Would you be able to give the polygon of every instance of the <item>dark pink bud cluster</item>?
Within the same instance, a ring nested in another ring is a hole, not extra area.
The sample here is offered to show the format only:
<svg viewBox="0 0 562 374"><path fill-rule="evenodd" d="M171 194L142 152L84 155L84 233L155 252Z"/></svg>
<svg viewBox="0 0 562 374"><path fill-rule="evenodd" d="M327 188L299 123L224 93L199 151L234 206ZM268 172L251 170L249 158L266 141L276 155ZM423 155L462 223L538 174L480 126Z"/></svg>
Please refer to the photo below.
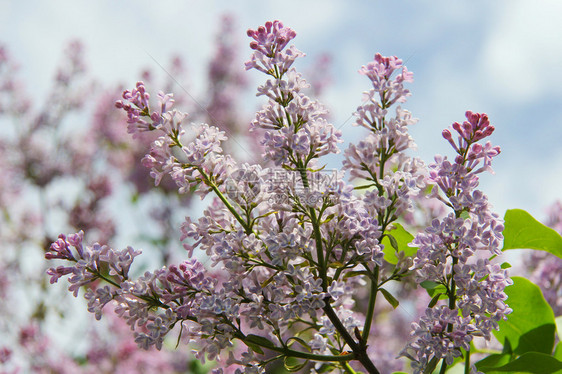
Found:
<svg viewBox="0 0 562 374"><path fill-rule="evenodd" d="M156 111L151 111L149 104L150 94L146 91L143 81L138 81L135 89L129 90L125 90L122 95L124 100L120 100L116 101L115 105L118 109L122 109L127 113L128 125L127 132L134 135L140 132L151 131L160 128L163 122L162 115L173 105L174 101L171 94L159 93L158 98L160 105L160 112ZM148 118L147 120L140 117Z"/></svg>
<svg viewBox="0 0 562 374"><path fill-rule="evenodd" d="M139 118L144 114L141 112L147 112L149 109L149 103L150 95L145 91L144 83L139 81L134 89L130 90L125 90L122 95L122 96L125 101L119 100L114 104L118 109L122 109L126 111L128 119L127 122L130 124L134 124L143 121Z"/></svg>
<svg viewBox="0 0 562 374"><path fill-rule="evenodd" d="M477 142L491 135L495 129L490 123L487 115L468 111L465 113L467 120L461 124L457 122L453 123L452 128L443 130L442 135L452 146L458 154L455 159L455 163L461 165L463 163L469 172L474 170L474 174L487 170L492 172L491 165L491 159L500 153L500 147L496 146L492 146L490 142L483 144ZM456 131L458 135L456 142L453 138L452 129ZM476 170L475 168L482 160L483 166Z"/></svg>
<svg viewBox="0 0 562 374"><path fill-rule="evenodd" d="M278 52L283 50L291 40L296 37L296 32L290 28L284 27L280 21L276 20L272 22L271 21L265 22L265 26L261 26L256 30L249 29L246 34L254 39L254 41L250 43L250 47L261 52L268 57L273 57Z"/></svg>
<svg viewBox="0 0 562 374"><path fill-rule="evenodd" d="M256 30L249 29L246 34L255 40L250 43L250 47L254 50L250 60L246 62L246 70L254 68L262 72L272 76L276 79L279 79L289 70L296 58L303 56L305 55L296 49L294 45L286 48L288 43L296 37L296 32L289 28L285 28L281 22L276 20L272 22L270 21L266 22L265 26L261 26Z"/></svg>
<svg viewBox="0 0 562 374"><path fill-rule="evenodd" d="M77 261L72 252L69 246L74 246L78 252L80 258L83 254L82 242L84 233L82 231L75 234L68 235L60 234L57 240L50 245L49 252L45 253L45 258L50 260L51 259L62 259L74 261Z"/></svg>
<svg viewBox="0 0 562 374"><path fill-rule="evenodd" d="M147 93L143 82L137 82L135 89L129 90L125 90L122 95L124 99L132 103L141 109L147 108L149 105L149 101L150 95Z"/></svg>
<svg viewBox="0 0 562 374"><path fill-rule="evenodd" d="M475 260L476 252L488 251L487 256L496 256L502 253L500 247L504 227L501 219L493 212L485 194L476 188L478 184L478 173L486 170L491 171L492 158L499 154L500 150L489 142L482 144L477 142L490 135L494 129L490 124L487 115L467 111L467 120L462 125L456 122L451 126L459 135L457 144L453 139L451 128L442 132L443 137L450 142L457 154L454 163L441 156L436 156L436 162L430 165L429 180L439 187L432 190L432 194L454 210L446 218L433 220L431 226L417 235L412 243L418 248L414 263L417 283L429 281L447 286L449 299L449 305L430 304L421 320L412 324L412 334L416 340L408 344L402 355L413 360L412 367L415 373L422 373L430 361L444 359L449 366L462 350L468 351L470 342L477 336L490 340L492 330L498 329L498 321L504 319L512 311L505 302L507 297L503 289L512 283L506 271L498 264L482 258ZM468 215L460 219L462 212ZM451 294L449 287L455 288ZM445 195L440 195L438 189Z"/></svg>
<svg viewBox="0 0 562 374"><path fill-rule="evenodd" d="M474 113L468 110L465 114L468 120L468 121L463 122L462 128L463 130L463 134L456 128L461 126L456 122L453 126L460 134L467 139L471 138L470 139L475 142L480 140L486 137L491 135L495 129L493 126L491 126L487 115L485 114Z"/></svg>
<svg viewBox="0 0 562 374"><path fill-rule="evenodd" d="M452 128L459 134L458 143L458 148L454 143L452 133L450 129L445 129L442 133L443 137L451 143L456 150L460 149L466 151L469 144L479 141L489 136L494 132L495 128L490 124L487 114L474 113L468 110L465 115L468 121L465 121L461 124L457 122L453 123Z"/></svg>

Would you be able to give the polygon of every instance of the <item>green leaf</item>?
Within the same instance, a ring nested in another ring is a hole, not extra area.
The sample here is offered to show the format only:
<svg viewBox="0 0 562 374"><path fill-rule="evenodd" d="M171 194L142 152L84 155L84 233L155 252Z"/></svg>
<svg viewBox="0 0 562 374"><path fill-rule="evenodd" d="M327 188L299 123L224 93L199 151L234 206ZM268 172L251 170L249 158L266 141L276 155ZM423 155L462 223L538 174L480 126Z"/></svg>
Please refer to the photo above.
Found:
<svg viewBox="0 0 562 374"><path fill-rule="evenodd" d="M511 356L510 354L492 354L475 363L476 368L480 371L487 372L494 368L500 367L510 362Z"/></svg>
<svg viewBox="0 0 562 374"><path fill-rule="evenodd" d="M436 305L438 301L441 297L443 295L442 293L438 293L432 298L428 305L428 308L432 308Z"/></svg>
<svg viewBox="0 0 562 374"><path fill-rule="evenodd" d="M386 232L381 242L384 246L384 259L388 262L394 265L398 263L398 259L395 252L403 251L406 256L412 256L416 254L417 248L407 246L415 237L405 230L403 226L397 223L393 223L395 228Z"/></svg>
<svg viewBox="0 0 562 374"><path fill-rule="evenodd" d="M263 347L270 348L275 347L275 344L268 339L264 337L252 334L248 334L244 340L244 343L255 352L259 354L264 354L263 350L260 348Z"/></svg>
<svg viewBox="0 0 562 374"><path fill-rule="evenodd" d="M319 368L316 366L315 366L317 373L322 374L329 373L333 373L337 366L329 363L323 363L321 367ZM272 372L275 374L285 374L280 370L276 370ZM356 373L359 374L360 372Z"/></svg>
<svg viewBox="0 0 562 374"><path fill-rule="evenodd" d="M504 341L502 351L501 353L504 354L508 354L511 356L513 356L513 349L509 340L510 339L505 338Z"/></svg>
<svg viewBox="0 0 562 374"><path fill-rule="evenodd" d="M386 236L389 240L392 247L393 249L394 247L395 251L398 251L399 249L397 240L391 234L387 234L387 236Z"/></svg>
<svg viewBox="0 0 562 374"><path fill-rule="evenodd" d="M263 355L264 353L260 346L256 344L249 342L245 342L245 344L254 352Z"/></svg>
<svg viewBox="0 0 562 374"><path fill-rule="evenodd" d="M328 222L332 220L335 216L335 214L331 214L327 216L322 222L323 224Z"/></svg>
<svg viewBox="0 0 562 374"><path fill-rule="evenodd" d="M344 264L340 262L336 261L334 262L332 262L328 264L329 269L330 268L333 268L338 269L344 267Z"/></svg>
<svg viewBox="0 0 562 374"><path fill-rule="evenodd" d="M424 288L429 291L429 290L433 290L440 286L442 286L442 284L437 282L431 281L424 281L420 283L420 286Z"/></svg>
<svg viewBox="0 0 562 374"><path fill-rule="evenodd" d="M429 296L434 297L435 294L441 294L441 296L445 295L447 294L447 290L445 286L443 284L431 281L423 281L423 282L419 284L428 291Z"/></svg>
<svg viewBox="0 0 562 374"><path fill-rule="evenodd" d="M264 337L252 334L249 334L244 341L246 343L251 342L249 343L257 344L263 347L270 348L275 347L274 343L270 341L270 340Z"/></svg>
<svg viewBox="0 0 562 374"><path fill-rule="evenodd" d="M188 372L194 374L204 374L209 372L210 368L206 365L203 364L198 360L195 359L190 361L187 365L189 370Z"/></svg>
<svg viewBox="0 0 562 374"><path fill-rule="evenodd" d="M527 352L515 360L499 367L487 368L478 368L488 374L500 372L521 373L544 374L548 374L555 373L562 369L562 362L548 354L533 352Z"/></svg>
<svg viewBox="0 0 562 374"><path fill-rule="evenodd" d="M469 218L470 218L470 214L467 211L463 210L460 214L460 218L464 219L465 220Z"/></svg>
<svg viewBox="0 0 562 374"><path fill-rule="evenodd" d="M395 310L399 305L399 302L390 292L383 288L378 289L380 290L384 297L392 306Z"/></svg>
<svg viewBox="0 0 562 374"><path fill-rule="evenodd" d="M363 270L361 271L351 271L344 273L343 278L346 279L356 276L365 275L365 276L369 276L371 274L367 271Z"/></svg>
<svg viewBox="0 0 562 374"><path fill-rule="evenodd" d="M527 352L539 352L547 354L551 354L554 346L555 332L555 323L554 314L551 308L542 295L540 288L525 278L519 277L513 277L514 284L510 286L506 287L505 291L508 296L507 303L514 311L508 315L507 321L503 320L499 321L499 331L492 331L500 342L508 341L516 355L521 355Z"/></svg>
<svg viewBox="0 0 562 374"><path fill-rule="evenodd" d="M504 238L504 245L502 250L517 249L529 249L542 250L550 253L562 258L562 236L553 229L546 226L534 219L530 214L523 210L516 209L506 211L504 219L505 221L503 234Z"/></svg>

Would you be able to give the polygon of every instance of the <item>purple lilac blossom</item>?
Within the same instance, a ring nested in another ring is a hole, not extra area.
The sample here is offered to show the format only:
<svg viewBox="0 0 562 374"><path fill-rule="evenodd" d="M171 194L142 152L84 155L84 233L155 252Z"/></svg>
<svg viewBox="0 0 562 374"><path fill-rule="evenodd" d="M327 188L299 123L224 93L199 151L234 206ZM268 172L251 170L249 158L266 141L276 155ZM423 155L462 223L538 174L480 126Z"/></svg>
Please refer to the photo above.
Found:
<svg viewBox="0 0 562 374"><path fill-rule="evenodd" d="M509 312L502 289L510 282L504 270L487 260L469 261L476 249L498 255L503 225L490 209L485 195L477 189L479 172L491 169L491 159L499 153L499 148L475 143L494 132L486 116L468 112L466 123L452 125L459 135L456 143L448 129L443 134L459 153L453 164L440 156L427 172L424 163L403 153L415 145L406 128L417 121L398 105L390 115L391 106L405 102L409 92L402 84L412 81L412 75L398 58L378 55L359 71L371 80L373 88L365 93L365 103L356 110L356 124L370 131L365 139L345 151L344 169L366 185L354 186L343 181L340 173L334 180L322 181L320 157L338 152L341 132L328 122L324 106L303 94L308 84L293 67L295 60L305 55L289 43L297 34L277 20L248 32L254 52L245 67L267 74L268 79L257 91L267 102L251 124L251 129L263 133L264 165L239 164L223 152L222 143L227 140L226 132L205 123L188 128L184 125L187 114L172 108L174 101L171 94L158 93L155 107L143 82L124 92L116 106L127 114L128 131L135 138L147 133L157 134L142 162L158 185L166 174L174 180L180 193L195 191L204 197L211 192L216 196L198 221L187 216L180 230L190 259L145 274L135 279L128 276L131 264L139 252L129 247L119 252L103 244L83 245L83 233L59 237L46 254L46 258L70 261L72 265L49 268L52 283L67 274L75 297L84 285L89 310L99 319L105 306L115 304L115 311L132 329L138 347L162 349L165 338L175 325L182 325L182 339L194 343L198 360L215 360L237 373L265 373L267 361L256 346L290 357L299 353L315 360L313 372L336 372L350 368L336 363L343 357L371 374L379 372L371 359L386 360L387 352L368 353L375 344L370 337L375 317L375 301L379 290L392 303L390 293L380 286L405 276L413 260L401 253L395 266L384 261L382 238L391 238L396 220L412 212L414 199L427 184L434 185L433 195L455 211L417 235L413 243L420 248L413 264L417 280L448 284L449 304L438 303L413 325L415 339L401 354L412 359L415 372L423 372L431 359L438 359L449 365L466 350L474 335L489 338L491 329ZM196 249L210 257L210 270L193 258ZM368 289L369 309L364 315L357 306ZM368 192L355 194L355 186ZM235 340L246 347L236 349ZM94 285L101 278L107 285ZM213 373L225 373L221 367Z"/></svg>
<svg viewBox="0 0 562 374"><path fill-rule="evenodd" d="M450 142L457 154L453 163L445 157L436 156L434 164L429 165L430 171L428 180L434 187L431 194L454 211L442 219L435 219L425 231L417 234L412 244L419 248L414 263L417 283L434 282L445 286L449 304L436 303L433 307L428 307L420 321L412 324L412 340L401 353L413 361L412 367L416 373L421 373L430 361L443 359L446 365L451 365L454 358L470 353L469 343L476 337L491 338L491 331L499 328L497 323L512 311L505 303L507 296L503 289L512 283L505 269L487 259L476 259L476 251L487 252L488 257L501 254L500 244L502 239L503 224L497 214L492 211L485 194L478 189L478 174L484 171L491 171L491 160L500 153L499 147L493 147L488 141L484 146L477 142L492 134L494 129L485 114L466 112L467 121L461 124L454 122L452 129L443 130L443 137ZM455 130L459 134L455 142L451 130ZM476 372L475 366L470 367L471 372Z"/></svg>
<svg viewBox="0 0 562 374"><path fill-rule="evenodd" d="M408 111L399 106L394 107L394 116L388 114L396 103L404 103L410 94L403 84L413 81L413 74L409 72L400 59L394 56L386 57L376 53L373 61L362 67L359 72L369 78L373 87L364 94L364 103L357 108L355 126L360 126L369 130L368 135L356 144L351 144L345 152L343 169L349 172L351 180L355 180L359 188L367 188L367 192L360 196L369 217L380 225L378 232L373 232L360 243L361 247L373 247L378 248L377 274L381 281L399 278L407 273L411 263L411 258L398 253L399 262L394 267L382 261L384 247L377 243L382 239L382 235L398 218L413 213L413 203L421 199L421 192L425 187L426 167L420 159L410 157L404 152L408 149L415 149L415 144L408 132L408 127L417 122ZM384 339L388 344L375 344L368 352L377 359L379 368L400 370L401 362L394 359L395 351L390 351L397 345L390 342L398 337L398 333ZM371 335L375 342L382 338L381 333L383 316L375 313Z"/></svg>

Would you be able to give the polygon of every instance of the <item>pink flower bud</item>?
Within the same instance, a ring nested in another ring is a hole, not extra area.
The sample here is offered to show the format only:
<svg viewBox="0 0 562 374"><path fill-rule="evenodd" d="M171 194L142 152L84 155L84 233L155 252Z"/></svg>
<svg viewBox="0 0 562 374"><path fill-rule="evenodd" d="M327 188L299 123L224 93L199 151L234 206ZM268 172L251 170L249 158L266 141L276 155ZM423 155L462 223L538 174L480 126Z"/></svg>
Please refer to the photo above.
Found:
<svg viewBox="0 0 562 374"><path fill-rule="evenodd" d="M461 127L460 123L456 122L452 124L453 129L457 131L458 133L462 135L461 131Z"/></svg>

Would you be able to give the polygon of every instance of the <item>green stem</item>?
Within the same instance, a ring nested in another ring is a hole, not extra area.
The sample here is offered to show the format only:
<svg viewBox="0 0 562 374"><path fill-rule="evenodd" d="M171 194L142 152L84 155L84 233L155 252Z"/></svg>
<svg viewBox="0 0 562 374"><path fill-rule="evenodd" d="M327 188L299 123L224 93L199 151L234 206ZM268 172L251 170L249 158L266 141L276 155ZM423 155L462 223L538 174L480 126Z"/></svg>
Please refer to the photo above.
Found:
<svg viewBox="0 0 562 374"><path fill-rule="evenodd" d="M464 374L469 374L470 372L470 346L468 350L466 350L465 359L465 363Z"/></svg>
<svg viewBox="0 0 562 374"><path fill-rule="evenodd" d="M366 345L357 344L353 338L348 332L331 306L331 297L324 298L325 305L323 309L330 320L338 332L342 337L346 343L353 351L353 358L359 360L369 374L380 374L375 366L366 353ZM316 211L311 206L309 209L309 215L313 228L316 245L317 258L318 262L319 274L322 280L323 291L326 291L328 286L327 272L324 253L322 243L322 237L319 223L321 216L317 218ZM299 160L295 165L300 174L304 187L309 189L309 182L306 173L306 164ZM287 105L280 104L284 108L286 115L289 112L285 109ZM291 124L291 119L288 115L289 127Z"/></svg>
<svg viewBox="0 0 562 374"><path fill-rule="evenodd" d="M196 168L200 173L203 178L205 184L212 189L219 198L242 226L244 229L246 234L249 235L253 232L252 228L246 220L244 220L234 207L226 198L218 188L218 186L214 183L203 169L202 167L198 166ZM169 137L175 142L174 146L175 145L181 148L183 146L177 134L174 134ZM193 167L193 165L188 164L184 166Z"/></svg>
<svg viewBox="0 0 562 374"><path fill-rule="evenodd" d="M117 288L121 289L121 285L112 280L112 279L105 276L98 271L90 268L88 266L87 271L88 271L93 274L97 277L112 285Z"/></svg>
<svg viewBox="0 0 562 374"><path fill-rule="evenodd" d="M325 305L323 309L330 320L338 332L342 337L346 343L352 350L356 359L360 361L369 374L380 374L375 366L366 353L367 344L356 343L354 339L349 333L331 306L331 297L324 298ZM318 219L315 211L312 207L309 209L311 222L313 227L315 238L320 276L321 276L324 291L326 291L328 286L326 267L322 245L322 238ZM304 187L308 188L309 184L304 165L297 165Z"/></svg>
<svg viewBox="0 0 562 374"><path fill-rule="evenodd" d="M322 287L325 292L327 290L328 284L326 266L324 255L324 251L322 245L322 237L320 229L319 221L314 208L310 207L309 210L309 214L311 221L313 229L316 246L317 258L319 269L319 274L322 280ZM299 172L304 186L307 190L309 188L309 184L306 169L299 164Z"/></svg>
<svg viewBox="0 0 562 374"><path fill-rule="evenodd" d="M454 266L458 264L458 258L453 256L452 266L451 271L451 282L449 298L449 309L454 309L456 304L456 283L454 279L455 272L454 271ZM450 324L449 323L448 328L449 332L453 331L452 330L452 325Z"/></svg>
<svg viewBox="0 0 562 374"><path fill-rule="evenodd" d="M218 188L215 183L213 183L203 169L199 167L198 170L201 174L205 180L205 184L210 187L224 204L227 208L234 216L238 222L242 225L247 235L250 235L253 231L246 221L241 217L234 207L226 198Z"/></svg>
<svg viewBox="0 0 562 374"><path fill-rule="evenodd" d="M330 297L324 298L325 305L323 309L327 316L330 320L338 332L342 337L346 343L352 350L354 354L356 360L360 361L363 366L369 374L380 374L380 373L368 356L366 352L366 346L357 344L353 338L339 319L337 315L331 306L330 301L331 301Z"/></svg>
<svg viewBox="0 0 562 374"><path fill-rule="evenodd" d="M324 257L324 252L322 246L322 238L318 221L315 210L311 207L309 211L313 227L316 245L317 257L319 268L319 270L322 281L323 290L326 291L328 286L327 273L326 269L326 265Z"/></svg>
<svg viewBox="0 0 562 374"><path fill-rule="evenodd" d="M375 304L378 291L379 267L380 266L376 266L374 270L374 279L371 279L371 286L369 304L366 316L366 318L362 334L362 344L366 345L369 335L374 315Z"/></svg>
<svg viewBox="0 0 562 374"><path fill-rule="evenodd" d="M325 362L347 362L354 359L355 354L350 353L334 356L336 355L320 355L314 354L298 351L292 350L288 348L274 347L263 347L277 352L282 353L286 356L305 359L314 361Z"/></svg>
<svg viewBox="0 0 562 374"><path fill-rule="evenodd" d="M242 341L244 344L250 348L256 345L269 350L283 354L284 356L316 361L323 362L347 362L356 358L354 353L349 353L338 355L321 355L308 353L300 351L293 350L287 347L280 347L272 345L263 345L255 341L247 342L247 337L237 328L232 324L230 325L236 329L235 333L235 337Z"/></svg>
<svg viewBox="0 0 562 374"><path fill-rule="evenodd" d="M454 267L458 262L458 258L453 256L452 257L453 259L451 273L451 282L449 290L449 309L454 310L456 303L456 283L454 279ZM445 374L447 366L445 359L443 359L440 374ZM449 323L446 330L450 333L453 331L453 325Z"/></svg>
<svg viewBox="0 0 562 374"><path fill-rule="evenodd" d="M350 366L348 362L346 362L342 364L342 366L344 370L347 374L357 374L357 372Z"/></svg>

